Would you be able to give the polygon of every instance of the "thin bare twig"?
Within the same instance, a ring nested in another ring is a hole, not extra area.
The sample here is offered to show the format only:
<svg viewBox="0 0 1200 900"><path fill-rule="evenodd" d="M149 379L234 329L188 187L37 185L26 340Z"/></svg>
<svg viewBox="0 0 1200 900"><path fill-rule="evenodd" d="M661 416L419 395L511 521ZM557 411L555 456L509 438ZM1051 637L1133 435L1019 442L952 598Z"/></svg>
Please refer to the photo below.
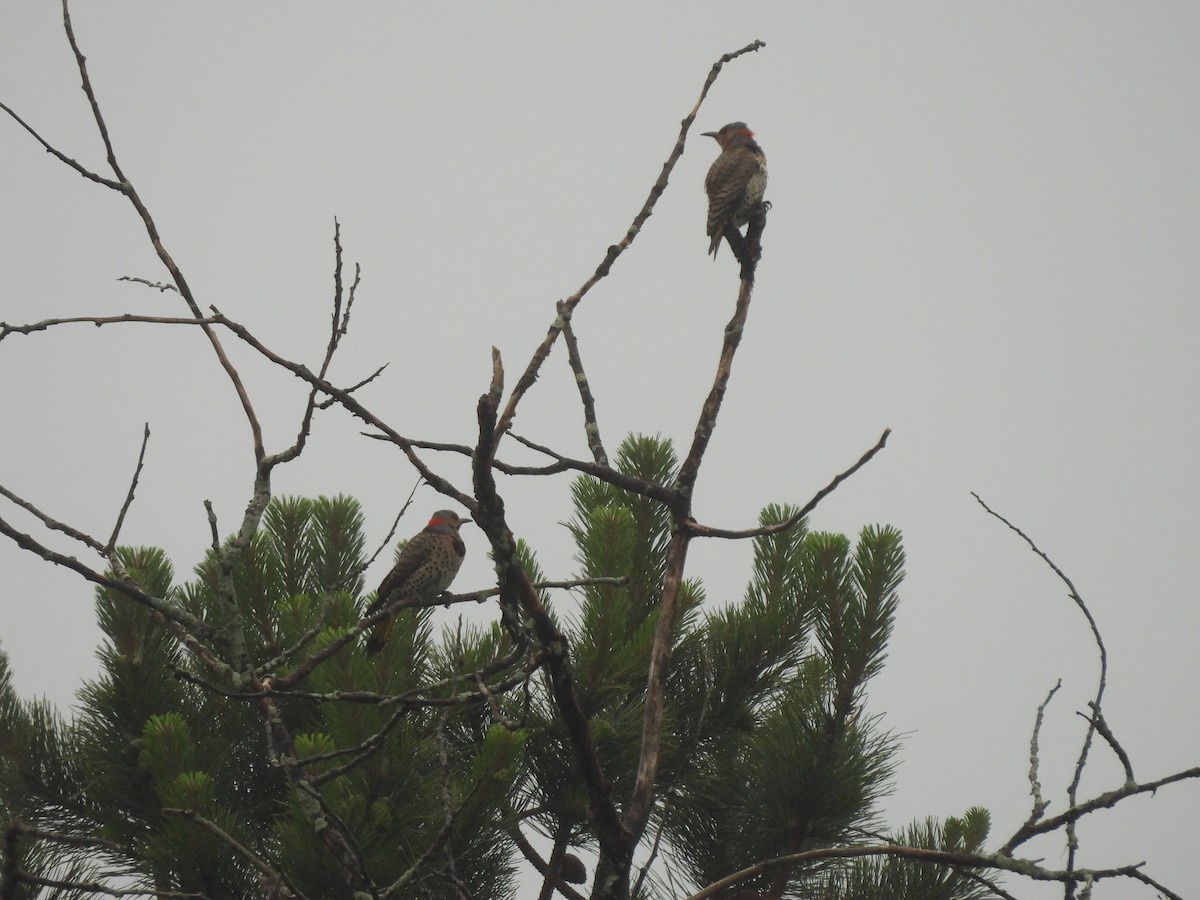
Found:
<svg viewBox="0 0 1200 900"><path fill-rule="evenodd" d="M696 536L735 539L743 539L775 534L788 530L797 524L814 510L824 498L831 494L839 485L853 475L870 461L885 447L891 432L890 428L884 430L874 446L867 451L850 467L835 477L823 488L819 491L794 515L774 524L743 530L733 530L716 528L693 522L684 523L687 530Z"/></svg>
<svg viewBox="0 0 1200 900"><path fill-rule="evenodd" d="M0 516L0 532L22 549L33 553L48 562L73 570L92 583L118 592L161 616L180 640L196 640L184 631L206 633L210 631L206 625L184 610L148 593L127 577L110 577L94 570L77 559L51 550L29 535L19 531ZM108 560L111 565L120 564L114 553Z"/></svg>
<svg viewBox="0 0 1200 900"><path fill-rule="evenodd" d="M386 439L398 446L425 481L438 492L450 497L470 511L474 511L475 501L471 496L457 489L452 483L433 472L415 452L416 442L400 434L360 403L345 390L337 387L313 373L304 365L287 359L271 350L243 326L223 315L213 307L213 312L223 326L229 329L240 339L277 366L291 372L299 378L317 387L324 393L336 399L339 404L349 412L386 435Z"/></svg>
<svg viewBox="0 0 1200 900"><path fill-rule="evenodd" d="M1122 765L1126 776L1126 784L1131 784L1136 782L1129 757L1112 732L1103 715L1093 702L1089 702L1089 706L1092 710L1091 720L1097 730L1109 745L1118 758ZM1089 718L1082 713L1077 714Z"/></svg>
<svg viewBox="0 0 1200 900"><path fill-rule="evenodd" d="M108 555L113 552L126 515L133 502L135 492L143 466L146 449L150 435L149 423L145 423L143 439L134 473L125 499L120 511L109 539L104 548L104 555Z"/></svg>
<svg viewBox="0 0 1200 900"><path fill-rule="evenodd" d="M343 249L340 238L340 224L335 217L334 246L335 253L334 290L329 337L322 362L317 374L318 379L325 379L333 358L348 327L349 305L359 282L359 270L356 266L356 276L351 289L351 298L349 302L344 301L342 276L343 262ZM310 383L307 401L295 441L291 446L269 458L272 464L288 462L299 456L306 445L315 412L320 407L317 401L319 386Z"/></svg>
<svg viewBox="0 0 1200 900"><path fill-rule="evenodd" d="M1165 900L1183 900L1183 896L1170 890L1163 885L1139 870L1130 874L1130 878L1143 882L1162 894Z"/></svg>
<svg viewBox="0 0 1200 900"><path fill-rule="evenodd" d="M282 882L291 893L287 895L303 899L305 896L281 870L269 863L256 853L244 845L214 822L200 815L193 810L169 807L163 807L162 812L167 815L177 816L188 819L217 838L224 844L260 871L268 882L275 884Z"/></svg>
<svg viewBox="0 0 1200 900"><path fill-rule="evenodd" d="M101 554L105 556L105 547L95 538L73 527L54 519L43 512L30 502L25 500L0 484L0 494L8 499L40 520L47 529L59 532L68 536Z"/></svg>
<svg viewBox="0 0 1200 900"><path fill-rule="evenodd" d="M596 414L595 401L583 364L576 337L569 317L563 317L563 335L568 353L568 361L574 375L584 413L584 431L595 461L599 466L609 467L609 460L603 444Z"/></svg>
<svg viewBox="0 0 1200 900"><path fill-rule="evenodd" d="M782 866L791 866L831 859L849 859L876 856L888 856L941 865L960 870L997 869L1013 873L1034 880L1072 884L1124 877L1134 878L1144 863L1106 869L1077 869L1053 870L1044 868L1036 863L997 854L996 856L935 850L898 845L835 847L809 850L762 861L731 874L688 896L685 900L708 900L722 895L723 891L749 878Z"/></svg>
<svg viewBox="0 0 1200 900"><path fill-rule="evenodd" d="M584 473L617 487L670 505L676 498L676 491L670 487L642 479L596 463L568 458L547 447L536 443L513 432L509 432L511 437L526 446L557 460L564 468ZM496 464L495 468L512 474L512 469ZM562 470L556 468L544 470L545 475Z"/></svg>
<svg viewBox="0 0 1200 900"><path fill-rule="evenodd" d="M401 520L410 507L417 490L423 482L423 478L418 478L394 519L392 524L383 540L375 551L355 573L356 575L365 572L374 562L385 548L389 546L393 540Z"/></svg>
<svg viewBox="0 0 1200 900"><path fill-rule="evenodd" d="M87 179L124 194L126 188L122 183L110 180L90 171L75 160L68 157L50 144L12 109L4 103L0 103L0 108L6 112L20 125L41 144L46 151Z"/></svg>
<svg viewBox="0 0 1200 900"><path fill-rule="evenodd" d="M1034 553L1042 558L1068 589L1068 595L1082 612L1090 626L1099 654L1099 672L1097 690L1091 706L1098 714L1106 687L1107 667L1107 652L1096 621L1071 580L1053 561L1023 530L995 511L976 493L971 494L987 513L1000 521L1022 538ZM1071 782L1068 788L1068 804L1071 809L1078 807L1078 791L1096 728L1096 718L1091 718L1086 730ZM1068 869L1074 868L1078 847L1074 818L1066 822L1067 864ZM1068 884L1066 891L1066 900L1073 896L1074 884ZM1008 850L1016 846L1010 838Z"/></svg>
<svg viewBox="0 0 1200 900"><path fill-rule="evenodd" d="M1032 827L1044 814L1049 805L1042 795L1039 777L1039 761L1040 757L1039 744L1040 733L1044 720L1045 711L1054 696L1061 687L1061 678L1048 693L1045 699L1038 707L1030 743L1030 764L1029 777L1033 805L1030 815L1025 824Z"/></svg>
<svg viewBox="0 0 1200 900"><path fill-rule="evenodd" d="M1181 771L1150 782L1127 785L1115 790L1102 793L1091 799L1072 806L1059 815L1045 819L1034 825L1024 826L997 852L1002 855L1009 855L1014 848L1034 837L1051 832L1077 821L1086 815L1101 809L1114 807L1122 800L1145 793L1153 793L1164 786L1181 781L1200 778L1200 766Z"/></svg>
<svg viewBox="0 0 1200 900"><path fill-rule="evenodd" d="M178 293L177 287L172 284L151 281L143 278L132 276L120 276L117 280L140 284L157 289L161 292L172 291Z"/></svg>

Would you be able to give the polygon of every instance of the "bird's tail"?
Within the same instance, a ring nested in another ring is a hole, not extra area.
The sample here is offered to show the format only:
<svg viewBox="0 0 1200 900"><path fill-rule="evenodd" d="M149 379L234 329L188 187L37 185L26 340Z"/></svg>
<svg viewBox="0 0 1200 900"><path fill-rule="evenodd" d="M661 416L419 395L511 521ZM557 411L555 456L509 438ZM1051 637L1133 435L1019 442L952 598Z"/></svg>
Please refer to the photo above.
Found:
<svg viewBox="0 0 1200 900"><path fill-rule="evenodd" d="M374 627L369 636L365 646L366 652L373 655L381 651L388 641L394 625L394 618L389 618L379 623Z"/></svg>
<svg viewBox="0 0 1200 900"><path fill-rule="evenodd" d="M724 234L723 230L719 230L716 234L712 236L708 253L715 259L718 250L721 244Z"/></svg>

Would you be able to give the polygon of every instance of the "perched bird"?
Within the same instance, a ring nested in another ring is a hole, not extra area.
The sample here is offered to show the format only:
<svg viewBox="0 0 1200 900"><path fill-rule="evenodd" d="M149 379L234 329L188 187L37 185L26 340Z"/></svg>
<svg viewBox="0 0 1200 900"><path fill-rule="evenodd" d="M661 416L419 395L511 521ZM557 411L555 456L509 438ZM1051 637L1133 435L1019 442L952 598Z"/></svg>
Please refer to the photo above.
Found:
<svg viewBox="0 0 1200 900"><path fill-rule="evenodd" d="M746 224L752 211L762 200L767 182L765 155L754 139L754 134L744 122L733 122L714 132L702 133L716 139L722 151L710 168L705 179L705 187L709 200L707 232L711 239L709 253L715 257L726 229L739 227Z"/></svg>
<svg viewBox="0 0 1200 900"><path fill-rule="evenodd" d="M401 551L395 565L381 583L375 600L367 610L368 615L373 614L399 599L431 600L448 588L461 566L465 553L465 546L459 534L460 527L472 520L462 519L454 511L440 510L435 512L424 529L410 540ZM366 643L367 653L377 653L386 645L394 624L394 616L375 625Z"/></svg>

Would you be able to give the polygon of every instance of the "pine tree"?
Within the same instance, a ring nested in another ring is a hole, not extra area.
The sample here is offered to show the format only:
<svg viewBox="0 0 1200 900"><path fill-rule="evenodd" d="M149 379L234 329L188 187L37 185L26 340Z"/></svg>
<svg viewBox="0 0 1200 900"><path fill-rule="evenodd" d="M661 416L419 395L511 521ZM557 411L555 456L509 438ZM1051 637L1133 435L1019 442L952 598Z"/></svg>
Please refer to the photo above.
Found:
<svg viewBox="0 0 1200 900"><path fill-rule="evenodd" d="M866 527L854 543L842 535L809 532L804 524L756 541L753 568L742 598L708 598L700 582L688 581L677 628L654 820L644 843L650 856L632 892L642 898L676 896L680 885L702 886L765 858L813 848L854 845L877 827L877 806L895 766L896 742L866 706L865 687L883 664L905 562L899 533L888 527ZM74 719L64 723L43 703L20 703L0 668L3 768L0 810L32 827L107 842L72 848L30 840L19 864L30 873L78 882L117 872L139 886L219 897L352 896L271 752L254 698L217 684L147 609L101 588L95 602L103 634L100 677L82 687ZM582 881L595 845L586 794L551 694L539 673L525 680L519 655L491 674L517 688L461 703L467 676L505 658L509 643L499 626L437 625L428 608L399 612L391 641L377 657L351 642L315 669L276 705L294 737L296 760L315 776L321 810L344 826L374 882L411 897L511 897L536 865L565 878ZM215 652L268 673L329 646L357 624L373 595L363 592L364 541L359 504L341 497L272 500L262 528L232 571L236 609L221 605L219 557L210 551L189 582L176 586L171 565L158 549L124 549L122 564L145 590L177 604L213 629ZM623 583L587 583L572 594L541 594L568 640L577 688L615 798L628 797L637 767L646 675L668 538L669 518L660 504L583 475L574 484L572 521L581 580L623 574ZM971 898L973 882L910 862L860 862L775 868L739 886L760 896ZM677 464L669 441L634 436L623 443L614 464L621 472L668 484ZM918 846L980 848L987 814L973 810L964 818L910 832ZM532 550L522 545L519 553L533 582L545 580ZM774 506L762 511L762 524L783 521L797 511Z"/></svg>

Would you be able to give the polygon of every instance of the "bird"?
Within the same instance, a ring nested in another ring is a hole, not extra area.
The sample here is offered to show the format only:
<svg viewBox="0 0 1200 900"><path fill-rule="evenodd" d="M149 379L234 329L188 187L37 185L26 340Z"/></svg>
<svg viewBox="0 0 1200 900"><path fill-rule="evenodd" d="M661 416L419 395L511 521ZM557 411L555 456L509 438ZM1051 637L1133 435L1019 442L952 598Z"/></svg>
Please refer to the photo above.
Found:
<svg viewBox="0 0 1200 900"><path fill-rule="evenodd" d="M767 182L767 173L765 155L745 122L738 121L726 125L718 131L702 133L715 139L722 151L710 168L705 179L705 187L709 200L707 223L707 234L711 238L709 253L715 258L726 229L739 227L747 223L751 213L762 200Z"/></svg>
<svg viewBox="0 0 1200 900"><path fill-rule="evenodd" d="M434 513L425 528L408 541L400 552L395 564L379 586L376 598L367 610L368 617L399 599L430 600L447 590L460 568L465 555L465 545L459 534L460 527L473 521L468 518L464 519L452 510L439 510ZM383 649L390 637L394 623L394 615L375 625L366 643L366 652L373 655Z"/></svg>

